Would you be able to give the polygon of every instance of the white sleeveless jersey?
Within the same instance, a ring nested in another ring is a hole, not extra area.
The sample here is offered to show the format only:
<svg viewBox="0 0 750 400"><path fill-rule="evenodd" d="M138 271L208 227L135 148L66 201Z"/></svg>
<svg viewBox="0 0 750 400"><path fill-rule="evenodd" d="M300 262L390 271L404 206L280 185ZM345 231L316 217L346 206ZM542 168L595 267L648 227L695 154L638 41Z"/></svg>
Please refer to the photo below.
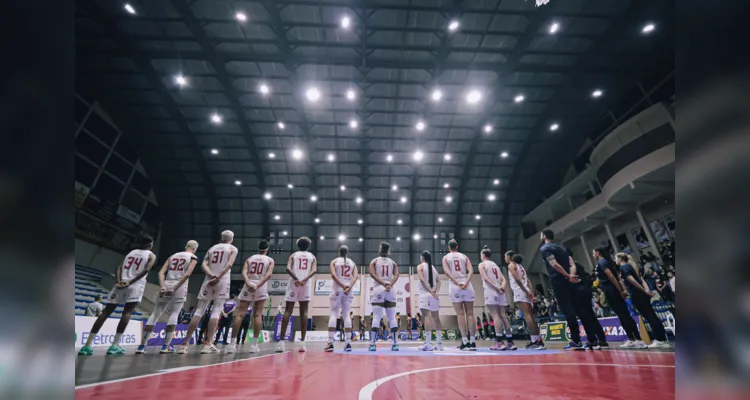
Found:
<svg viewBox="0 0 750 400"><path fill-rule="evenodd" d="M166 281L178 281L184 277L192 260L197 260L197 257L192 253L185 251L173 254L168 260L167 272L165 278Z"/></svg>
<svg viewBox="0 0 750 400"><path fill-rule="evenodd" d="M334 265L335 272L337 276L344 284L349 285L353 282L353 272L356 268L356 263L350 258L346 258L346 263L344 257L338 257L333 261ZM338 288L338 285L334 280L333 284L334 288Z"/></svg>
<svg viewBox="0 0 750 400"><path fill-rule="evenodd" d="M521 281L521 282L516 281L512 274L509 267L509 279L511 288L514 293L518 292L522 293L521 285L526 283L527 278L525 268L520 264L516 264L517 268L517 272ZM530 290L527 286L526 288Z"/></svg>
<svg viewBox="0 0 750 400"><path fill-rule="evenodd" d="M138 250L134 250L127 254L120 268L120 277L121 281L129 281L133 279L147 267L149 259L149 256L153 254L150 250L144 250L140 249ZM141 283L145 283L146 279L145 275L137 282Z"/></svg>
<svg viewBox="0 0 750 400"><path fill-rule="evenodd" d="M297 278L297 279L302 280L306 278L309 274L312 269L312 266L316 259L314 255L309 252L305 251L298 251L292 254L292 270Z"/></svg>
<svg viewBox="0 0 750 400"><path fill-rule="evenodd" d="M373 259L371 263L374 262L375 275L382 280L388 282L392 280L395 275L396 271L396 263L391 259L387 257L378 257ZM374 283L374 287L382 286L379 282L375 281Z"/></svg>
<svg viewBox="0 0 750 400"><path fill-rule="evenodd" d="M468 275L467 261L467 257L463 254L459 252L452 252L444 256L444 260L447 260L447 264L449 272L456 281L460 283L465 283Z"/></svg>
<svg viewBox="0 0 750 400"><path fill-rule="evenodd" d="M437 285L439 277L437 270L433 265L432 267L433 275L433 279L431 288L426 288L420 279L418 282L417 294L420 296L427 295L430 293L429 289L434 289ZM430 284L429 273L428 268L431 268L425 263L420 264L424 267L421 274L424 281Z"/></svg>
<svg viewBox="0 0 750 400"><path fill-rule="evenodd" d="M485 273L490 282L500 287L502 272L498 265L492 261L488 260L483 262L483 264L485 269ZM492 287L483 279L483 287L485 291L491 291L496 292L496 290Z"/></svg>
<svg viewBox="0 0 750 400"><path fill-rule="evenodd" d="M209 269L214 276L219 276L226 267L232 252L237 253L237 248L231 244L225 243L221 243L213 246L207 251ZM231 274L227 273L220 279L223 281L231 281Z"/></svg>
<svg viewBox="0 0 750 400"><path fill-rule="evenodd" d="M260 254L256 254L248 258L245 262L248 264L247 275L251 282L258 282L264 279L273 260L269 256Z"/></svg>

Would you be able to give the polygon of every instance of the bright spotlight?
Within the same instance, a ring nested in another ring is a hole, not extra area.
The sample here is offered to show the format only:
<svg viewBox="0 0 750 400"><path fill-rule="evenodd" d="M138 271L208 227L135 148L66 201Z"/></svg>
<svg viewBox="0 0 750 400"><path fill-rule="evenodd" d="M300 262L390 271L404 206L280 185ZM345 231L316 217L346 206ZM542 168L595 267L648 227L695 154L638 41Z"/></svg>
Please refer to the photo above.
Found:
<svg viewBox="0 0 750 400"><path fill-rule="evenodd" d="M507 158L509 154L506 152L502 152L501 155L502 158Z"/></svg>
<svg viewBox="0 0 750 400"><path fill-rule="evenodd" d="M211 122L217 125L222 123L222 117L219 115L215 113L211 115Z"/></svg>
<svg viewBox="0 0 750 400"><path fill-rule="evenodd" d="M445 199L445 200L447 203L451 203L453 199L451 196L447 196Z"/></svg>
<svg viewBox="0 0 750 400"><path fill-rule="evenodd" d="M302 158L302 151L298 149L294 149L292 152L292 156L293 158L298 160Z"/></svg>
<svg viewBox="0 0 750 400"><path fill-rule="evenodd" d="M272 194L270 192L266 192L264 195L264 197L267 201L268 200L272 199Z"/></svg>
<svg viewBox="0 0 750 400"><path fill-rule="evenodd" d="M524 101L525 100L525 96L523 95L518 95L514 98L514 102L516 103L520 103Z"/></svg>
<svg viewBox="0 0 750 400"><path fill-rule="evenodd" d="M431 95L431 99L434 101L439 101L442 97L442 92L439 90L434 90Z"/></svg>
<svg viewBox="0 0 750 400"><path fill-rule="evenodd" d="M344 241L346 240L346 236L345 236L342 234L341 233L338 237L339 242L340 241Z"/></svg>
<svg viewBox="0 0 750 400"><path fill-rule="evenodd" d="M421 235L417 233L413 235L413 239L416 241L419 241L421 239Z"/></svg>
<svg viewBox="0 0 750 400"><path fill-rule="evenodd" d="M335 156L332 154L328 154L327 159L329 162L333 162L335 160Z"/></svg>
<svg viewBox="0 0 750 400"><path fill-rule="evenodd" d="M319 198L315 195L312 195L310 198L310 199L312 202L316 202L318 199ZM318 222L317 218L316 221L317 222Z"/></svg>
<svg viewBox="0 0 750 400"><path fill-rule="evenodd" d="M448 27L449 30L451 31L455 31L458 29L460 25L458 21L454 20L455 21L451 21Z"/></svg>
<svg viewBox="0 0 750 400"><path fill-rule="evenodd" d="M275 215L274 219L278 221L279 220L281 219L280 215Z"/></svg>
<svg viewBox="0 0 750 400"><path fill-rule="evenodd" d="M448 154L448 153L444 155L444 160L446 161L450 161L452 158L451 154Z"/></svg>
<svg viewBox="0 0 750 400"><path fill-rule="evenodd" d="M416 128L419 132L420 131L424 130L425 126L425 123L423 121L419 121L418 123L417 121Z"/></svg>
<svg viewBox="0 0 750 400"><path fill-rule="evenodd" d="M496 196L493 194L489 194L488 196L488 200L490 201L494 201L496 200Z"/></svg>
<svg viewBox="0 0 750 400"><path fill-rule="evenodd" d="M274 154L276 153L270 152L268 155L268 156L270 159L274 159L276 155Z"/></svg>
<svg viewBox="0 0 750 400"><path fill-rule="evenodd" d="M243 22L247 21L247 17L245 13L241 12L237 12L235 15L235 17L238 21Z"/></svg>
<svg viewBox="0 0 750 400"><path fill-rule="evenodd" d="M183 87L187 85L187 79L182 75L179 75L175 76L175 83L180 86Z"/></svg>
<svg viewBox="0 0 750 400"><path fill-rule="evenodd" d="M351 89L346 92L346 96L348 100L354 100L356 97L356 93Z"/></svg>
<svg viewBox="0 0 750 400"><path fill-rule="evenodd" d="M320 93L318 89L316 88L311 88L307 90L306 95L307 99L311 101L317 101L320 97Z"/></svg>
<svg viewBox="0 0 750 400"><path fill-rule="evenodd" d="M549 33L551 34L555 34L559 29L559 23L555 22L551 24L549 28Z"/></svg>
<svg viewBox="0 0 750 400"><path fill-rule="evenodd" d="M485 133L489 133L492 132L493 127L490 125L488 124L484 126L484 131Z"/></svg>
<svg viewBox="0 0 750 400"><path fill-rule="evenodd" d="M592 92L592 97L597 98L601 97L603 95L603 91L598 89Z"/></svg>
<svg viewBox="0 0 750 400"><path fill-rule="evenodd" d="M344 28L349 28L349 27L351 23L350 18L345 16L341 20L341 27Z"/></svg>
<svg viewBox="0 0 750 400"><path fill-rule="evenodd" d="M364 201L363 200L361 197L357 197L355 201L356 201L356 203L360 204Z"/></svg>
<svg viewBox="0 0 750 400"><path fill-rule="evenodd" d="M358 122L355 120L351 120L349 123L350 128L355 129L358 127Z"/></svg>
<svg viewBox="0 0 750 400"><path fill-rule="evenodd" d="M477 90L473 90L468 93L466 97L466 101L470 104L475 104L479 102L481 100L482 96L481 92Z"/></svg>
<svg viewBox="0 0 750 400"><path fill-rule="evenodd" d="M211 154L216 155L219 153L218 149L211 149Z"/></svg>
<svg viewBox="0 0 750 400"><path fill-rule="evenodd" d="M642 29L642 33L647 34L655 30L655 25L652 23L647 23Z"/></svg>
<svg viewBox="0 0 750 400"><path fill-rule="evenodd" d="M393 160L393 156L390 154L388 154L386 158L386 159L388 162L392 162Z"/></svg>
<svg viewBox="0 0 750 400"><path fill-rule="evenodd" d="M405 203L407 202L407 198L404 196L403 195L400 199L401 203Z"/></svg>
<svg viewBox="0 0 750 400"><path fill-rule="evenodd" d="M393 191L397 191L398 190L398 186L394 184L393 186L392 184L392 189Z"/></svg>
<svg viewBox="0 0 750 400"><path fill-rule="evenodd" d="M345 191L346 190L346 186L342 185L341 184L340 189L341 191Z"/></svg>
<svg viewBox="0 0 750 400"><path fill-rule="evenodd" d="M555 123L554 123L549 127L550 131L555 131L559 129L559 124Z"/></svg>
<svg viewBox="0 0 750 400"><path fill-rule="evenodd" d="M241 181L237 180L233 183L235 183L235 185L239 186L243 183Z"/></svg>
<svg viewBox="0 0 750 400"><path fill-rule="evenodd" d="M413 157L415 161L420 161L422 160L424 155L422 151L418 150L414 153Z"/></svg>
<svg viewBox="0 0 750 400"><path fill-rule="evenodd" d="M129 13L135 15L136 13L135 9L130 4L126 3L124 6L124 9Z"/></svg>
<svg viewBox="0 0 750 400"><path fill-rule="evenodd" d="M265 84L261 84L260 87L260 92L263 94L268 94L270 91L269 87Z"/></svg>
<svg viewBox="0 0 750 400"><path fill-rule="evenodd" d="M277 125L279 129L284 130L285 128L285 124L282 122L278 122L278 124Z"/></svg>

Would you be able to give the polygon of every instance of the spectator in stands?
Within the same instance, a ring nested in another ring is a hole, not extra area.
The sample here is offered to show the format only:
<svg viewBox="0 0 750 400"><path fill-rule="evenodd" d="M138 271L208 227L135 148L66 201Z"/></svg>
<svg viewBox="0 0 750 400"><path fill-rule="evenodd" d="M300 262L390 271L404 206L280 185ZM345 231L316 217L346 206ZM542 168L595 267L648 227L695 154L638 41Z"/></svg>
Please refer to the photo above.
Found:
<svg viewBox="0 0 750 400"><path fill-rule="evenodd" d="M617 316L629 340L625 343L630 346L634 342L640 342L641 339L638 327L629 312L625 301L628 296L627 290L620 278L620 274L616 265L613 261L609 259L609 254L605 248L599 247L592 252L593 257L597 260L596 275L600 283L600 287L604 293L608 302Z"/></svg>
<svg viewBox="0 0 750 400"><path fill-rule="evenodd" d="M101 302L102 298L101 295L97 295L95 299L92 303L89 303L85 311L85 316L94 316L98 317L102 312L105 306Z"/></svg>
<svg viewBox="0 0 750 400"><path fill-rule="evenodd" d="M669 284L674 296L675 290L675 275L674 271L669 271L668 273L667 271L667 276L669 279Z"/></svg>
<svg viewBox="0 0 750 400"><path fill-rule="evenodd" d="M669 286L669 282L665 276L661 274L656 274L656 288L659 294L663 300L668 301L674 301L674 294Z"/></svg>
<svg viewBox="0 0 750 400"><path fill-rule="evenodd" d="M199 331L197 344L201 344L207 340L206 335L207 326L214 302L212 301L208 306L204 315L199 324L198 329Z"/></svg>
<svg viewBox="0 0 750 400"><path fill-rule="evenodd" d="M233 313L236 308L238 304L235 299L237 295L233 294L230 299L226 300L223 305L223 309L220 315L220 319L214 341L215 344L219 342L223 332L223 339L222 343L225 345L229 344L227 342L228 332L233 320Z"/></svg>
<svg viewBox="0 0 750 400"><path fill-rule="evenodd" d="M244 344L248 333L252 314L252 305L250 305L246 313L243 318L242 322L240 326L237 338L237 345Z"/></svg>
<svg viewBox="0 0 750 400"><path fill-rule="evenodd" d="M181 324L189 324L195 310L195 306L191 306L189 310L181 310L179 319Z"/></svg>
<svg viewBox="0 0 750 400"><path fill-rule="evenodd" d="M644 276L643 278L647 285L650 291L656 291L656 278L657 274L653 271L647 271Z"/></svg>

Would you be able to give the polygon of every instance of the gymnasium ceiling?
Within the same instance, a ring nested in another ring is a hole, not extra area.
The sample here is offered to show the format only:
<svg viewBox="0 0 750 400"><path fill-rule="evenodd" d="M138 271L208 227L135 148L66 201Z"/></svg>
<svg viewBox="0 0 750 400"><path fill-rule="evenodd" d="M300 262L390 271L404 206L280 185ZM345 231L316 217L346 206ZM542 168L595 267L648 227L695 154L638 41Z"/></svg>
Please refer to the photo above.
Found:
<svg viewBox="0 0 750 400"><path fill-rule="evenodd" d="M485 243L497 251L515 248L522 217L559 187L586 138L598 136L674 69L671 1L555 0L537 9L532 0L379 0L375 1L319 0L223 1L142 0L130 2L134 15L119 1L77 0L76 26L77 89L100 102L118 125L135 141L163 211L162 246L164 254L179 250L187 239L197 239L205 250L223 229L233 230L243 258L251 255L259 237L274 237L277 261L286 259L293 237L309 235L319 259L329 262L343 235L356 262L370 262L381 239L392 242L394 259L403 266L416 263L421 249L438 250L454 232L471 259ZM432 100L435 90L442 92L439 101Z"/></svg>

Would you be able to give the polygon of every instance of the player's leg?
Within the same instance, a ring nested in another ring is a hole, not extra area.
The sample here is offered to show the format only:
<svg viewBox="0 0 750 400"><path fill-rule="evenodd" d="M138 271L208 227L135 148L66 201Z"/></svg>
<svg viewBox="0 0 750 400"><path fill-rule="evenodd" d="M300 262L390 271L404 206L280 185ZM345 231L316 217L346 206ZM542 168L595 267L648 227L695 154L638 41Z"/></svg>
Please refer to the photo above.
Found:
<svg viewBox="0 0 750 400"><path fill-rule="evenodd" d="M300 315L301 333L301 339L299 345L299 352L306 352L306 346L305 342L307 330L308 314L307 316L308 310L309 301L300 301L299 304Z"/></svg>
<svg viewBox="0 0 750 400"><path fill-rule="evenodd" d="M371 323L371 334L369 350L371 351L375 351L376 347L375 343L379 335L382 317L384 312L384 303L372 303L372 311L373 315Z"/></svg>
<svg viewBox="0 0 750 400"><path fill-rule="evenodd" d="M635 291L631 297L633 305L643 318L648 322L654 336L652 344L647 347L654 348L668 348L670 347L664 327L658 316L651 305L650 298L639 291ZM646 347L645 343L639 341L637 347L640 348Z"/></svg>
<svg viewBox="0 0 750 400"><path fill-rule="evenodd" d="M258 343L260 335L262 331L262 312L264 304L267 300L265 299L255 301L252 313L253 327L253 340L251 344L250 352L252 353L260 351L258 347Z"/></svg>
<svg viewBox="0 0 750 400"><path fill-rule="evenodd" d="M86 340L85 345L81 349L78 354L81 355L92 355L93 353L92 343L96 335L100 330L104 323L115 310L119 304L108 303L105 307L99 317L97 318L92 327L89 335Z"/></svg>
<svg viewBox="0 0 750 400"><path fill-rule="evenodd" d="M186 333L185 340L182 347L178 352L178 354L187 354L189 342L202 319L205 312L207 308L211 301L210 299L199 299L198 303L189 325Z"/></svg>
<svg viewBox="0 0 750 400"><path fill-rule="evenodd" d="M418 348L419 350L424 351L430 351L434 350L434 346L432 344L431 332L435 324L431 320L428 309L426 308L427 304L420 299L420 313L424 316L423 321L424 326L425 324L425 343Z"/></svg>
<svg viewBox="0 0 750 400"><path fill-rule="evenodd" d="M144 328L142 335L141 342L137 350L136 349L136 354L144 354L146 350L147 341L151 334L154 328L155 323L157 322L169 304L169 299L159 298L156 303L153 311L149 317Z"/></svg>
<svg viewBox="0 0 750 400"><path fill-rule="evenodd" d="M177 301L170 302L169 309L169 316L167 321L167 325L165 329L165 336L164 343L160 351L160 354L166 354L174 352L174 350L171 345L178 320L179 314L184 304L184 300L179 300Z"/></svg>
<svg viewBox="0 0 750 400"><path fill-rule="evenodd" d="M235 311L231 321L232 335L229 342L230 344L227 348L226 353L230 354L236 352L236 345L240 336L241 326L244 315L237 310L247 310L251 302L247 300L240 299L239 303ZM226 343L226 332L224 337Z"/></svg>
<svg viewBox="0 0 750 400"><path fill-rule="evenodd" d="M471 331L468 337L470 346L469 350L476 350L475 340L477 332L476 324L474 323L475 319L473 307L473 301L465 301L461 303L465 309L466 319L469 324L468 329Z"/></svg>
<svg viewBox="0 0 750 400"><path fill-rule="evenodd" d="M119 345L122 335L127 327L127 326L130 321L132 314L139 302L129 302L124 305L120 320L117 326L116 331L113 342L107 352L108 355L116 355L125 354L125 350Z"/></svg>
<svg viewBox="0 0 750 400"><path fill-rule="evenodd" d="M435 350L443 351L442 338L443 329L442 328L442 324L440 320L439 311L439 305L433 308L433 310L428 310L432 321L435 328L437 344ZM426 315L424 312L422 315Z"/></svg>
<svg viewBox="0 0 750 400"><path fill-rule="evenodd" d="M396 302L386 301L384 305L385 312L388 323L389 328L392 338L392 351L398 351L398 321L396 318Z"/></svg>
<svg viewBox="0 0 750 400"><path fill-rule="evenodd" d="M456 313L457 320L462 343L460 347L461 350L468 348L468 337L469 333L467 325L467 317L462 302L454 302L453 306Z"/></svg>
<svg viewBox="0 0 750 400"><path fill-rule="evenodd" d="M499 310L500 306L492 304L486 300L487 301L485 305L488 309L490 314L494 320L499 322L502 329L503 324L498 321L500 321L500 312ZM502 332L495 337L496 343L490 347L490 350L496 350L501 351L507 349L507 345L504 342L505 338ZM484 298L487 299L487 297Z"/></svg>
<svg viewBox="0 0 750 400"><path fill-rule="evenodd" d="M581 338L578 326L578 317L576 314L573 302L570 284L563 279L559 279L555 278L550 280L560 310L564 315L569 328L571 337L570 336L571 342L565 349L572 350L584 350L581 342ZM526 317L527 312L523 309L524 317Z"/></svg>
<svg viewBox="0 0 750 400"><path fill-rule="evenodd" d="M249 331L249 329L252 317L252 313L251 315L245 315L242 320L240 327L240 331L236 340L236 345L244 344L246 336Z"/></svg>
<svg viewBox="0 0 750 400"><path fill-rule="evenodd" d="M328 337L329 339L326 347L323 351L330 352L334 352L334 341L335 331L337 324L337 320L341 307L342 293L334 291L329 297L329 312L330 312L328 324Z"/></svg>
<svg viewBox="0 0 750 400"><path fill-rule="evenodd" d="M206 335L207 341L204 345L203 349L201 350L201 354L219 353L221 351L213 345L210 341L214 336L217 329L218 321L221 314L222 309L222 305L216 303L223 303L224 299L216 299L214 306L211 311L210 317L207 324Z"/></svg>
<svg viewBox="0 0 750 400"><path fill-rule="evenodd" d="M289 288L287 291L287 297L285 306L285 310L282 319L281 330L279 335L280 339L275 352L282 352L285 350L284 345L284 340L287 330L288 324L292 314L294 308L295 302L288 299ZM293 326L291 330L292 335L291 336L293 340L294 335L294 331Z"/></svg>
<svg viewBox="0 0 750 400"><path fill-rule="evenodd" d="M344 326L345 346L344 351L349 352L353 349L351 347L352 325L352 321L350 313L351 309L351 305L353 301L353 297L343 296L341 300L341 304Z"/></svg>
<svg viewBox="0 0 750 400"><path fill-rule="evenodd" d="M542 349L545 347L542 340L539 335L540 331L533 309L533 307L530 303L526 302L517 302L516 304L522 312L523 316L530 334L530 342L525 348L532 349Z"/></svg>
<svg viewBox="0 0 750 400"><path fill-rule="evenodd" d="M578 287L573 287L573 294L574 308L587 334L588 347L594 349L605 348L609 348L604 331L591 305L591 298L590 291L584 288ZM624 309L625 314L631 323L626 331L630 330L629 339L634 340L640 340L640 335L637 326L627 310L627 306L618 293L618 297ZM627 320L623 325L627 324Z"/></svg>

